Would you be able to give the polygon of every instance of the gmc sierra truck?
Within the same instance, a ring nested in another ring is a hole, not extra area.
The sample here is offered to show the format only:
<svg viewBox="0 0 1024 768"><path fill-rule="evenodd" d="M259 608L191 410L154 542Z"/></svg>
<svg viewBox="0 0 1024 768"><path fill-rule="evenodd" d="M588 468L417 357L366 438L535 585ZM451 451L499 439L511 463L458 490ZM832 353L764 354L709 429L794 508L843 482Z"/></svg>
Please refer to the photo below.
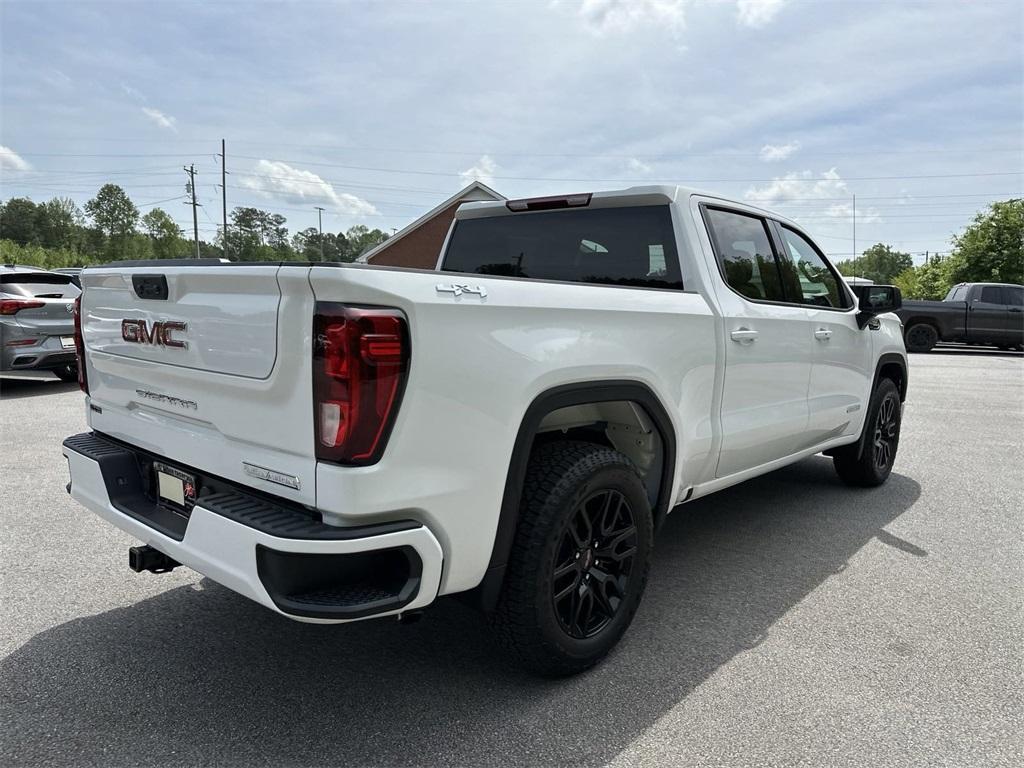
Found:
<svg viewBox="0 0 1024 768"><path fill-rule="evenodd" d="M898 314L905 327L905 344L909 352L929 352L939 341L994 346L1004 350L1024 349L1024 285L985 283L962 283L953 286L942 301L905 301Z"/></svg>
<svg viewBox="0 0 1024 768"><path fill-rule="evenodd" d="M498 638L523 665L547 675L573 674L598 662L621 638L639 605L657 532L671 508L818 453L830 454L840 479L856 487L882 484L894 465L908 380L897 288L872 285L855 295L807 234L793 222L746 204L682 188L651 186L619 191L463 205L458 210L434 272L353 264L240 263L194 260L125 262L84 270L75 336L90 431L64 441L73 499L142 542L128 553L132 570L162 572L183 564L289 618L321 624L390 615L411 618L442 595L460 595L485 610Z"/></svg>

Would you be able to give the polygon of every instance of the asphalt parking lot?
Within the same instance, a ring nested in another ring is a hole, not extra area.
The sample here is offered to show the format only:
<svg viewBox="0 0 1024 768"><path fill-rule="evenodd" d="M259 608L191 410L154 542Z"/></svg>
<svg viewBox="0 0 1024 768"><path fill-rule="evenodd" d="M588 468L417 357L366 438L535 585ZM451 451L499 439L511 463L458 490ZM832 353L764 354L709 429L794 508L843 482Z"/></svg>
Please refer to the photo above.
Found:
<svg viewBox="0 0 1024 768"><path fill-rule="evenodd" d="M25 765L846 765L1019 765L1024 753L1024 609L1024 477L1024 355L942 350L912 357L910 393L895 472L883 488L859 492L840 485L827 459L817 457L685 507L670 517L657 543L651 580L636 621L617 652L593 672L560 683L534 679L504 665L475 614L454 601L441 601L415 626L385 620L332 628L291 623L184 568L165 575L135 574L127 569L129 538L75 505L64 492L66 469L59 447L64 436L86 429L78 387L54 381L4 379L0 384L2 538L0 542L0 765Z"/></svg>

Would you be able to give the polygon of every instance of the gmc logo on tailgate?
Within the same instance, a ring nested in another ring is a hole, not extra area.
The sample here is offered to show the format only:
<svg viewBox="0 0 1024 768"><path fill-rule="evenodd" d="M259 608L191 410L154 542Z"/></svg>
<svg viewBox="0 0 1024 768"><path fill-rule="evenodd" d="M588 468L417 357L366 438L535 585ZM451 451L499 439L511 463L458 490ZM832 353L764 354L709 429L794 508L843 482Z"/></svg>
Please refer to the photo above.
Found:
<svg viewBox="0 0 1024 768"><path fill-rule="evenodd" d="M175 321L154 321L150 327L145 320L123 319L121 326L122 340L132 343L149 344L183 349L187 348L187 342L173 338L171 333L187 331L187 323Z"/></svg>

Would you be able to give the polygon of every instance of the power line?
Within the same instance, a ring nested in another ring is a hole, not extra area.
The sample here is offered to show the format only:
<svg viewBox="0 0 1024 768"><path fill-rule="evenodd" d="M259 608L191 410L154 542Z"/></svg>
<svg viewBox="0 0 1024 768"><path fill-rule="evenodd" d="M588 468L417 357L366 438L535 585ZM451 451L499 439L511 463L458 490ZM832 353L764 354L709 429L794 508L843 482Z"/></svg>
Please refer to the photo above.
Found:
<svg viewBox="0 0 1024 768"><path fill-rule="evenodd" d="M292 163L315 167L330 167L372 172L447 177L461 177L462 173L362 166L301 160L238 155L242 159L282 163ZM984 177L1024 175L1024 171L998 171L949 174L937 174L843 177L843 181L903 180L924 179ZM491 178L505 180L570 182L579 183L619 183L658 184L666 180L658 178L601 178L500 176L496 175ZM688 183L769 183L782 180L797 183L817 183L828 179L816 178L805 178L783 179L775 178L691 178ZM181 157L181 154L42 154L22 153L27 156L70 157ZM313 180L304 181L286 177L290 181L301 183L321 183Z"/></svg>
<svg viewBox="0 0 1024 768"><path fill-rule="evenodd" d="M339 144L319 144L252 141L233 139L234 143L247 146L282 147L349 152L373 152L432 156L477 157L484 155L527 158L579 158L625 160L634 159L661 160L686 159L694 157L713 157L761 158L764 148L747 151L716 150L654 153L617 153L595 152L561 153L512 151L499 148L453 150L421 149L406 147L382 147ZM988 147L895 149L887 148L856 150L831 150L825 151L801 148L793 153L803 157L839 157L854 156L1005 153L1024 153L1023 147ZM86 154L18 152L22 156L54 156L127 157L148 156L179 157L183 154L90 153ZM106 137L66 137L58 137L62 141L87 141L148 142L148 139L139 139ZM206 144L207 140L163 139L162 144Z"/></svg>

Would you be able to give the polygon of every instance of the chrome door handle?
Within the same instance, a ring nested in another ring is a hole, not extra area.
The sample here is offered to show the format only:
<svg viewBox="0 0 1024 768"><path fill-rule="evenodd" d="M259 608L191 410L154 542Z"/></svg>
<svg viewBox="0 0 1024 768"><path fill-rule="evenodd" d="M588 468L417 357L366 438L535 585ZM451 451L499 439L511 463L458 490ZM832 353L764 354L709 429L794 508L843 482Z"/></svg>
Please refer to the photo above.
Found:
<svg viewBox="0 0 1024 768"><path fill-rule="evenodd" d="M819 340L826 340L830 339L833 334L832 330L821 328L814 331L814 337Z"/></svg>
<svg viewBox="0 0 1024 768"><path fill-rule="evenodd" d="M732 340L741 343L751 343L756 340L758 336L758 331L744 327L741 328L731 331L730 336Z"/></svg>

